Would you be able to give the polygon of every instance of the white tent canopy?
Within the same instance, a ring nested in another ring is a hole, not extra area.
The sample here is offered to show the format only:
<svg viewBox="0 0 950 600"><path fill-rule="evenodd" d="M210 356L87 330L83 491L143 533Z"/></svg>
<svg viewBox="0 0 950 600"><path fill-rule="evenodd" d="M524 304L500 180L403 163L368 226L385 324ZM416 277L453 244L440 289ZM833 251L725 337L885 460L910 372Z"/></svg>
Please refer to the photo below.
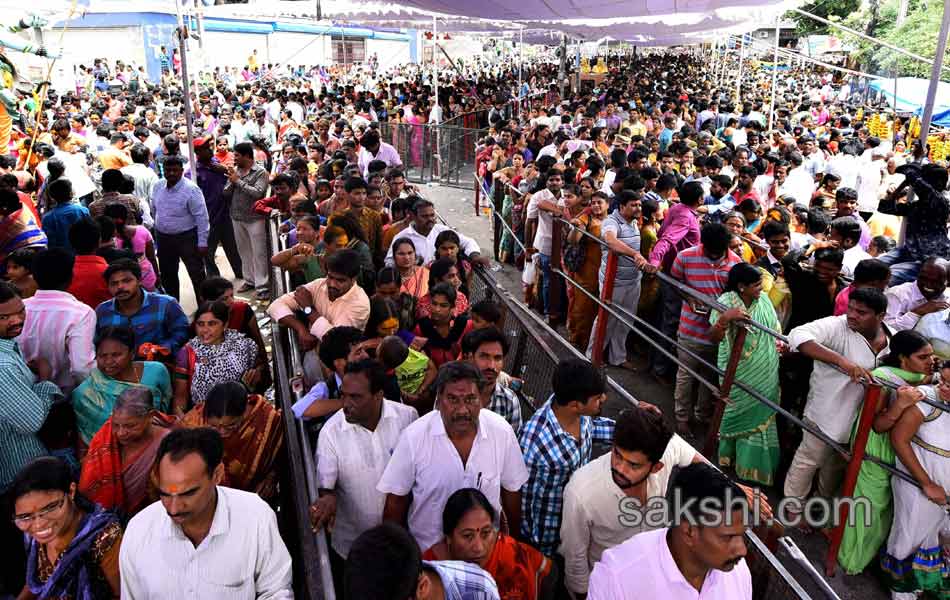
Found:
<svg viewBox="0 0 950 600"><path fill-rule="evenodd" d="M518 38L518 31L523 29L523 40L530 44L558 44L561 32L576 40L589 41L604 39L625 41L638 45L675 45L699 43L773 24L777 15L801 0L596 0L590 3L571 0L489 0L483 2L471 2L467 0L408 0L402 4L356 0L320 0L322 21L340 25L355 25L379 28L431 30L434 16L438 19L438 32L474 32ZM246 4L205 5L204 0L182 0L186 8L197 5L206 16L221 18L249 18L317 21L316 3L285 0L259 0ZM90 0L85 12L122 12L130 10L126 0ZM152 10L175 11L175 0L137 0L135 9L146 12ZM35 0L30 9L40 13L63 12L63 0ZM1 5L14 0L0 0Z"/></svg>
<svg viewBox="0 0 950 600"><path fill-rule="evenodd" d="M462 2L458 0L440 0L446 3L458 1L460 9L443 7L444 13L425 5L439 0L409 0L408 5L355 0L321 0L321 17L337 23L401 29L431 29L433 17L437 18L439 32L474 32L497 33L525 29L525 43L558 43L559 35L545 35L546 31L562 32L574 39L590 41L605 38L643 44L653 40L664 40L669 45L706 41L734 32L749 31L774 23L776 17L789 5L798 4L797 0L639 0L625 3L614 3L617 13L608 17L591 18L584 13L609 5L586 5L572 16L564 18L526 11L522 17L513 14L497 15L480 3ZM316 19L315 4L282 0L272 0L245 5L229 5L209 6L203 10L209 16L226 17L295 18ZM503 0L510 12L519 3ZM552 6L568 0L544 0ZM637 11L637 6L642 3L647 10Z"/></svg>
<svg viewBox="0 0 950 600"><path fill-rule="evenodd" d="M657 15L670 15L678 13L708 13L724 7L761 7L782 5L786 0L595 0L591 2L578 2L574 0L485 0L477 2L466 0L405 0L405 6L445 14L511 21L561 21L567 19L602 19Z"/></svg>

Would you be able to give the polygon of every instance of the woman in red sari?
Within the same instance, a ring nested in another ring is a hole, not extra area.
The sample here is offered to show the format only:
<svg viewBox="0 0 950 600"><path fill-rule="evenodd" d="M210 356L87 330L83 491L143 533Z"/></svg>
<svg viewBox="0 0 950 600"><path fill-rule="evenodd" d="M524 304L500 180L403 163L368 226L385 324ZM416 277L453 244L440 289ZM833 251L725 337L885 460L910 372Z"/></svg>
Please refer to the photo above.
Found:
<svg viewBox="0 0 950 600"><path fill-rule="evenodd" d="M455 560L475 563L490 574L496 582L501 600L546 600L555 598L557 571L553 561L529 545L519 542L496 528L496 511L482 492L473 488L457 490L447 501L443 513L443 529L444 539L423 554L423 560Z"/></svg>
<svg viewBox="0 0 950 600"><path fill-rule="evenodd" d="M151 392L145 387L128 388L116 399L111 416L90 441L88 452L83 460L79 486L80 493L107 510L114 510L126 521L158 497L150 481L150 473L160 442L170 431L175 422L173 418L155 410Z"/></svg>
<svg viewBox="0 0 950 600"><path fill-rule="evenodd" d="M284 432L281 420L281 412L259 395L250 395L243 383L232 381L217 384L210 390L204 403L196 406L183 417L182 425L189 428L208 427L215 429L223 437L224 447L223 463L226 470L226 486L255 493L269 503L276 498L277 471L275 467L284 442Z"/></svg>

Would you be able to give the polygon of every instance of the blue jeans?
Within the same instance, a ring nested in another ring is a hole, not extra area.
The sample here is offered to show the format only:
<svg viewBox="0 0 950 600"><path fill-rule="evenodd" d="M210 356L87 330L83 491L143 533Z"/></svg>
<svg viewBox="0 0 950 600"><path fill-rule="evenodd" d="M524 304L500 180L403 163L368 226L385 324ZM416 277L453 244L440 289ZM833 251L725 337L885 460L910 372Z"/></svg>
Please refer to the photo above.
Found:
<svg viewBox="0 0 950 600"><path fill-rule="evenodd" d="M921 263L915 260L904 247L899 247L877 258L889 266L890 266L891 273L890 286L895 286L904 283L917 280Z"/></svg>
<svg viewBox="0 0 950 600"><path fill-rule="evenodd" d="M551 276L551 270L550 255L539 253L540 259L539 264L541 272L541 287L540 291L544 315L548 315L549 309L549 292Z"/></svg>

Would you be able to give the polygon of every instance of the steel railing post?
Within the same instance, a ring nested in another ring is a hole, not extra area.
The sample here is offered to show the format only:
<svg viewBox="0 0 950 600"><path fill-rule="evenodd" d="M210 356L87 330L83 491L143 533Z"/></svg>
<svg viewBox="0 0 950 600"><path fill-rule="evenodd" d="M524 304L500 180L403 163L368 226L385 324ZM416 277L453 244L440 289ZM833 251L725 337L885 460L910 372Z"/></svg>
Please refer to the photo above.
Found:
<svg viewBox="0 0 950 600"><path fill-rule="evenodd" d="M859 474L865 455L866 446L877 409L882 389L880 385L867 385L864 401L860 415L851 455L846 471L841 496L843 498L851 498L854 492ZM843 501L838 508L838 521L831 533L830 544L826 560L826 575L830 577L834 575L837 564L837 558L849 512L849 503Z"/></svg>
<svg viewBox="0 0 950 600"><path fill-rule="evenodd" d="M730 355L719 389L719 393L712 422L710 423L705 442L703 454L708 457L714 456L717 451L719 429L729 394L733 385L738 364L742 356L742 351L748 332L746 327L740 324L737 328Z"/></svg>
<svg viewBox="0 0 950 600"><path fill-rule="evenodd" d="M597 326L594 333L593 347L591 361L594 366L600 368L603 364L604 341L606 333L608 314L606 308L601 304L598 309L597 320ZM601 292L601 301L605 304L612 302L613 289L617 271L618 261L616 254L605 249L608 253L604 281Z"/></svg>

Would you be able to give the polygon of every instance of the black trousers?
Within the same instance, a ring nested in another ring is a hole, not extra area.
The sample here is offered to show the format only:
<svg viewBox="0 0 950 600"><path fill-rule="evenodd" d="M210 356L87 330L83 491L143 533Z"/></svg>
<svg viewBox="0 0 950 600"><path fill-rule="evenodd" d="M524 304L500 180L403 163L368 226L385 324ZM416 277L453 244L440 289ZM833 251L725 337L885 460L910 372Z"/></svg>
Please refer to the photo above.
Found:
<svg viewBox="0 0 950 600"><path fill-rule="evenodd" d="M225 254L236 279L243 279L243 272L241 258L238 251L231 220L228 218L219 223L212 224L209 232L208 245L208 253L204 259L205 269L209 277L221 276L214 259L219 244L224 247Z"/></svg>
<svg viewBox="0 0 950 600"><path fill-rule="evenodd" d="M197 248L197 230L193 229L182 233L168 234L156 230L157 256L161 273L162 285L167 293L180 301L179 261L184 262L193 286L197 299L199 287L206 277L203 257L199 255Z"/></svg>

